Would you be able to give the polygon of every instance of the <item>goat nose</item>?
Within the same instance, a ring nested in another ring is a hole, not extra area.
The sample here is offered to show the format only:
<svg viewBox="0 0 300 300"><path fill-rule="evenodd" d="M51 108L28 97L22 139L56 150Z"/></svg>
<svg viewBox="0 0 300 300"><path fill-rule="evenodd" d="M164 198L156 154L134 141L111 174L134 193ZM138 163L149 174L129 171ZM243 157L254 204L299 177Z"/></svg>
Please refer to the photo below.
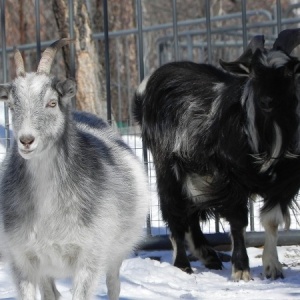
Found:
<svg viewBox="0 0 300 300"><path fill-rule="evenodd" d="M34 142L35 138L31 135L27 135L25 136L21 136L20 139L21 144L22 144L27 147L28 147Z"/></svg>

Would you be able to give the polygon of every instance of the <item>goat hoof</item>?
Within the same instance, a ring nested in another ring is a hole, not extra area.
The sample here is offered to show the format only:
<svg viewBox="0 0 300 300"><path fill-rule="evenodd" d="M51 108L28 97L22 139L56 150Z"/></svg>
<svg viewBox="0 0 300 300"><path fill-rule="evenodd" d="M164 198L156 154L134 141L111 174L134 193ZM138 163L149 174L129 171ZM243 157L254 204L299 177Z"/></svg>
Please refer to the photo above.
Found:
<svg viewBox="0 0 300 300"><path fill-rule="evenodd" d="M225 253L219 252L218 251L218 256L222 262L230 262L231 260L231 255Z"/></svg>
<svg viewBox="0 0 300 300"><path fill-rule="evenodd" d="M222 270L223 266L222 263L217 262L213 262L211 263L205 264L205 267L209 269L216 270Z"/></svg>
<svg viewBox="0 0 300 300"><path fill-rule="evenodd" d="M277 276L266 275L266 278L269 279L275 280L280 279L284 279L284 275L282 273L280 274L275 275Z"/></svg>
<svg viewBox="0 0 300 300"><path fill-rule="evenodd" d="M180 268L182 271L188 274L193 274L194 273L191 267L186 267L184 268Z"/></svg>
<svg viewBox="0 0 300 300"><path fill-rule="evenodd" d="M245 280L243 281L247 282L251 280L253 280L253 278L252 278L249 270L234 270L232 273L232 280L235 282L239 282L241 280Z"/></svg>
<svg viewBox="0 0 300 300"><path fill-rule="evenodd" d="M264 269L264 274L267 279L271 279L273 280L280 279L284 279L284 276L282 270L282 266L277 260L276 262L272 262L274 263L272 264L267 265Z"/></svg>

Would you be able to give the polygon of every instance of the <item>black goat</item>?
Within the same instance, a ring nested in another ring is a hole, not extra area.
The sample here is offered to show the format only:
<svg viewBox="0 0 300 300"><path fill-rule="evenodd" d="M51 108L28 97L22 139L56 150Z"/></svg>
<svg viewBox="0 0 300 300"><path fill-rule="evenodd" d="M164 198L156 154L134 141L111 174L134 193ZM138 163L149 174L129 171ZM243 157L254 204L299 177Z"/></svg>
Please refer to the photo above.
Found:
<svg viewBox="0 0 300 300"><path fill-rule="evenodd" d="M300 89L300 62L297 58L290 56L290 52L300 43L300 29L281 31L271 50L265 50L263 37L259 36L253 39L244 53L237 61L230 63L221 62L223 68L243 76L228 73L211 65L188 62L175 62L166 64L159 68L148 78L144 80L136 91L134 113L142 129L142 137L146 145L152 152L157 175L157 185L161 203L162 214L170 229L174 253L174 265L191 274L192 270L186 255L184 243L186 237L190 249L208 268L221 269L222 264L217 254L208 244L199 226L199 218L204 220L211 215L218 213L230 222L233 246L232 261L232 278L236 281L242 279L247 281L251 278L247 253L244 240L244 231L248 223L248 201L252 195L260 195L265 200L261 213L261 220L266 232L266 237L263 258L264 273L266 277L275 279L282 276L282 267L278 260L276 247L278 226L289 216L289 208L297 195L300 185L300 107L299 103Z"/></svg>

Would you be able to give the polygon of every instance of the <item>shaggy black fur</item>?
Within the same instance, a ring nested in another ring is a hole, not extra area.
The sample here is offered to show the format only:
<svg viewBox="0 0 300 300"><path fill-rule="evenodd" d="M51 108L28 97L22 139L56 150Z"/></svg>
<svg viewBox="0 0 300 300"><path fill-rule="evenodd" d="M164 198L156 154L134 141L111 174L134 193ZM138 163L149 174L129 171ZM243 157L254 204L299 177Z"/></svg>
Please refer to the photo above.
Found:
<svg viewBox="0 0 300 300"><path fill-rule="evenodd" d="M299 101L300 77L299 60L280 50L258 50L252 56L248 76L239 76L231 74L210 65L187 62L173 62L158 68L143 85L145 89L139 88L135 95L134 115L141 127L143 140L152 153L157 175L157 185L161 203L162 214L170 229L175 252L175 265L190 273L191 267L184 250L184 241L188 233L190 250L209 267L217 269L221 268L222 264L217 255L209 246L202 233L199 224L199 219L205 219L216 212L229 221L234 246L232 257L234 272L242 274L249 271L249 263L244 241L244 229L248 223L248 201L252 195L260 195L264 200L263 213L271 210L279 204L283 215L287 212L298 192L300 185L300 135L299 120L300 108ZM242 67L236 63L235 68Z"/></svg>

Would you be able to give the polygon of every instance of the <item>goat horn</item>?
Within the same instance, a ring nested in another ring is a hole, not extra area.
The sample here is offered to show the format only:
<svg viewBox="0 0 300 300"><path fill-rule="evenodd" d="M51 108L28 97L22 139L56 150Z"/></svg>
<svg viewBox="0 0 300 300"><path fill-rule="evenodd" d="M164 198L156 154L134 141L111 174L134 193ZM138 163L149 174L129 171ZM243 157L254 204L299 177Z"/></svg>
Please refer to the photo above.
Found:
<svg viewBox="0 0 300 300"><path fill-rule="evenodd" d="M14 59L16 67L16 75L19 76L25 76L25 71L24 62L21 54L19 50L15 47L14 48Z"/></svg>
<svg viewBox="0 0 300 300"><path fill-rule="evenodd" d="M259 49L263 50L264 48L264 46L265 40L263 35L258 35L253 37L247 46L245 50L242 54L236 61L242 62L247 61L248 61L250 55L251 59L252 57L252 56L257 49Z"/></svg>
<svg viewBox="0 0 300 300"><path fill-rule="evenodd" d="M295 28L297 29L287 29L280 32L278 36L273 45L273 49L278 50L282 50L289 54L293 51L294 48L300 44L300 28Z"/></svg>
<svg viewBox="0 0 300 300"><path fill-rule="evenodd" d="M37 73L51 74L50 73L51 67L56 53L57 51L58 50L67 44L74 41L74 40L66 38L62 38L62 39L56 41L49 46L43 53L37 69Z"/></svg>

